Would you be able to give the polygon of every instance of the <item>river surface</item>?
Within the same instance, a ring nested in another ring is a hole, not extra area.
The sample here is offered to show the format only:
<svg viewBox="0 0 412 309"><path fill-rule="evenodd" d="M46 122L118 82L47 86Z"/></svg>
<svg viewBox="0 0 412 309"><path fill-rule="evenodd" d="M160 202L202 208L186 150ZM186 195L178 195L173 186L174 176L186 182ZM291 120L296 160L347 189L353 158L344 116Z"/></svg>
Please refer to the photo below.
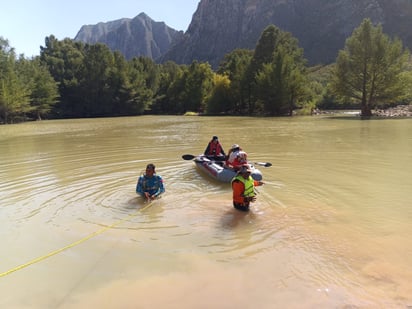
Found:
<svg viewBox="0 0 412 309"><path fill-rule="evenodd" d="M46 121L0 126L0 308L397 308L412 308L412 123L411 119L362 121L352 117L331 118L325 117L264 118L159 116ZM182 154L201 154L213 135L218 135L226 153L234 142L242 146L251 162L271 162L272 167L260 167L266 184L259 188L258 198L247 215L232 208L230 185L213 181L196 168L193 162L182 160ZM146 204L135 195L136 180L148 163L154 163L158 174L165 179L166 193L154 203Z"/></svg>

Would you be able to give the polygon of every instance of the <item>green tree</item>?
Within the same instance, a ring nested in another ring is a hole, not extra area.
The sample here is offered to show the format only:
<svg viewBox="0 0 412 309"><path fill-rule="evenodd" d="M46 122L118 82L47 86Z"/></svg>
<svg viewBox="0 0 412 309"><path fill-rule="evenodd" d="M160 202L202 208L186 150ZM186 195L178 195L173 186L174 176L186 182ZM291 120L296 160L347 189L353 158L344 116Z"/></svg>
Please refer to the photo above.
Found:
<svg viewBox="0 0 412 309"><path fill-rule="evenodd" d="M47 68L41 64L38 60L33 60L34 70L32 77L33 79L33 85L30 97L30 102L36 117L39 120L50 113L53 107L58 101L59 96L57 83L54 80Z"/></svg>
<svg viewBox="0 0 412 309"><path fill-rule="evenodd" d="M128 75L130 86L130 101L132 108L132 114L142 114L146 111L150 110L154 94L158 86L157 69L156 65L151 59L144 57L140 57L138 58L134 58L130 61L129 66L129 71Z"/></svg>
<svg viewBox="0 0 412 309"><path fill-rule="evenodd" d="M201 112L206 110L206 103L210 95L210 93L213 87L213 72L210 65L207 63L201 63L194 61L189 67L183 67L182 73L180 75L169 90L170 99L172 104L175 104L178 113L185 113L188 111Z"/></svg>
<svg viewBox="0 0 412 309"><path fill-rule="evenodd" d="M206 103L210 94L211 90L213 86L213 72L209 63L199 63L195 61L189 66L187 78L185 84L185 88L186 98L184 98L185 109L184 112L191 111L205 111L206 107Z"/></svg>
<svg viewBox="0 0 412 309"><path fill-rule="evenodd" d="M132 59L132 62L137 63L139 63L140 71L143 74L145 82L146 87L153 93L154 93L158 90L160 77L160 66L154 62L151 58L147 57L140 57Z"/></svg>
<svg viewBox="0 0 412 309"><path fill-rule="evenodd" d="M33 118L40 120L45 116L49 114L52 108L58 101L59 94L58 93L58 86L49 72L47 67L40 62L39 57L36 57L29 60L22 57L16 63L17 72L19 77L28 88L30 92L30 103L31 109L30 113Z"/></svg>
<svg viewBox="0 0 412 309"><path fill-rule="evenodd" d="M182 65L178 71L176 75L171 81L172 81L170 85L167 89L167 93L166 95L169 105L168 112L174 114L178 114L185 113L186 111L185 101L187 96L185 85L188 74L188 66Z"/></svg>
<svg viewBox="0 0 412 309"><path fill-rule="evenodd" d="M244 90L245 88L248 107L248 113L250 114L254 113L257 101L258 101L257 94L258 96L257 82L256 78L258 73L263 67L264 64L272 62L274 56L274 52L276 48L282 41L283 36L283 32L277 27L273 25L270 25L264 29L259 39L255 48L254 53L249 66L244 76L243 85Z"/></svg>
<svg viewBox="0 0 412 309"><path fill-rule="evenodd" d="M291 47L280 44L275 49L273 61L263 64L262 69L258 72L256 77L258 93L257 97L262 101L264 112L272 116L279 115L283 115L287 114L291 116L293 111L296 107L301 107L308 94L307 81L303 59L301 50L295 47Z"/></svg>
<svg viewBox="0 0 412 309"><path fill-rule="evenodd" d="M307 84L306 69L306 62L303 56L303 50L299 48L297 39L293 37L290 33L282 31L276 27L270 24L263 32L259 40L249 67L245 77L245 88L249 90L249 113L262 112L271 116L288 114L292 115L293 110L297 107L301 107L307 98L309 88L304 84Z"/></svg>
<svg viewBox="0 0 412 309"><path fill-rule="evenodd" d="M30 88L19 76L16 63L16 56L13 48L10 48L8 41L0 37L0 116L3 120L4 123L13 122L15 117L22 117L31 110L29 97L30 95Z"/></svg>
<svg viewBox="0 0 412 309"><path fill-rule="evenodd" d="M223 113L229 111L232 107L230 103L231 101L230 80L227 75L214 74L213 83L214 85L211 94L207 103L206 114L218 114Z"/></svg>
<svg viewBox="0 0 412 309"><path fill-rule="evenodd" d="M86 45L85 48L83 64L81 73L79 79L84 99L83 100L83 110L84 116L90 117L99 116L106 116L111 114L112 108L113 89L109 83L111 71L114 65L114 59L113 54L106 45L98 43L93 45Z"/></svg>
<svg viewBox="0 0 412 309"><path fill-rule="evenodd" d="M410 87L405 79L405 70L409 53L403 49L402 43L399 39L392 40L382 32L382 25L374 26L369 19L365 19L357 29L355 29L351 37L347 39L344 49L339 52L331 84L331 88L336 95L342 100L348 100L359 102L361 106L361 117L370 117L372 114L372 109L382 104L389 103L398 102L405 98L407 94L407 87Z"/></svg>
<svg viewBox="0 0 412 309"><path fill-rule="evenodd" d="M246 101L245 99L246 95L245 88L243 84L245 75L250 63L253 56L253 51L244 49L237 49L232 52L228 54L226 54L223 60L220 64L217 73L219 74L228 76L230 83L230 98L227 98L227 101L225 105L227 105L227 110L231 110L233 113L240 114L246 109Z"/></svg>
<svg viewBox="0 0 412 309"><path fill-rule="evenodd" d="M154 96L152 107L152 112L159 114L162 113L176 113L175 105L171 103L172 88L173 88L177 80L182 76L183 66L180 66L173 62L169 61L160 66L158 76L159 74L159 85L156 92Z"/></svg>
<svg viewBox="0 0 412 309"><path fill-rule="evenodd" d="M111 115L116 116L122 116L129 115L133 114L134 108L132 100L132 86L129 80L129 75L128 75L130 66L123 55L118 51L113 52L113 66L109 69L107 82L112 90L111 97L111 106L112 110Z"/></svg>
<svg viewBox="0 0 412 309"><path fill-rule="evenodd" d="M53 108L54 115L58 117L82 117L83 115L85 94L80 84L82 79L82 75L84 62L84 54L85 44L80 42L75 42L69 39L65 39L62 41L57 40L53 35L45 38L45 46L40 48L40 59L42 64L45 64L53 78L57 82L59 89L60 101Z"/></svg>

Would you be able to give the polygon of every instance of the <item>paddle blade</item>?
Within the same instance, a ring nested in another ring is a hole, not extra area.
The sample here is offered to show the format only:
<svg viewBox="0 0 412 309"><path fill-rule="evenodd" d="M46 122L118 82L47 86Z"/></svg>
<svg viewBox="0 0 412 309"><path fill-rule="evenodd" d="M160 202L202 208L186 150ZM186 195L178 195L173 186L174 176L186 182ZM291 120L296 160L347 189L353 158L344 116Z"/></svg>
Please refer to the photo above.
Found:
<svg viewBox="0 0 412 309"><path fill-rule="evenodd" d="M191 160L195 158L195 156L190 154L186 154L182 155L182 158L185 160Z"/></svg>
<svg viewBox="0 0 412 309"><path fill-rule="evenodd" d="M268 162L255 162L255 164L261 166L268 167L272 166L272 163Z"/></svg>

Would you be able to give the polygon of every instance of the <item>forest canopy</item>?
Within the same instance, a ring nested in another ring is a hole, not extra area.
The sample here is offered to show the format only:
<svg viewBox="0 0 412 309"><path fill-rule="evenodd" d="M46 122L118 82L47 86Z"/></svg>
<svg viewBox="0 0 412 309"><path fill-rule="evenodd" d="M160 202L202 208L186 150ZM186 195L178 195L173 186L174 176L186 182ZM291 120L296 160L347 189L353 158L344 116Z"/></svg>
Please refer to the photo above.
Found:
<svg viewBox="0 0 412 309"><path fill-rule="evenodd" d="M317 108L362 108L362 112L370 114L372 108L383 105L393 105L410 102L412 81L410 55L399 40L391 40L383 34L380 26L373 26L369 20L364 20L347 41L344 49L339 53L336 63L328 66L308 67L297 39L273 25L269 25L262 33L254 50L237 49L225 55L215 72L208 63L194 61L189 65L179 65L173 62L159 64L147 57L136 57L128 61L119 51L112 51L104 44L87 44L69 39L59 40L52 35L45 38L45 46L40 47L40 55L28 60L23 55L17 56L7 40L0 37L0 124L35 119L125 116L148 114L183 114L190 112L212 115L289 116L297 113L308 114ZM350 85L361 87L356 89Z"/></svg>

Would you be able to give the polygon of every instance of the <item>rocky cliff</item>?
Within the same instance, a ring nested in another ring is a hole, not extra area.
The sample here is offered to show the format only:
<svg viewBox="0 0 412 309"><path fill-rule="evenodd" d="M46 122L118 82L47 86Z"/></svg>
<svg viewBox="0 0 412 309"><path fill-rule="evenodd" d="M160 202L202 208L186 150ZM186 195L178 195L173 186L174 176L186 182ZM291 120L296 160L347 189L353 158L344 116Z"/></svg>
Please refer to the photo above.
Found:
<svg viewBox="0 0 412 309"><path fill-rule="evenodd" d="M172 42L183 36L183 32L175 30L169 27L163 22L156 22L144 13L142 13L132 19L122 19L105 23L100 23L96 25L84 25L77 34L75 40L90 44L94 44L98 42L106 44L112 50L120 50L127 59L137 56L146 56L155 59L159 57L169 50Z"/></svg>
<svg viewBox="0 0 412 309"><path fill-rule="evenodd" d="M237 48L255 49L254 48L262 32L269 24L273 24L285 31L291 32L298 40L310 65L331 63L335 61L339 50L344 47L345 41L360 24L364 18L369 18L376 24L382 24L384 32L393 37L397 36L402 39L404 45L412 49L412 0L201 0L186 33L176 31L162 22L155 22L143 13L132 19L123 19L111 22L82 27L75 39L88 43L104 42L113 50L120 50L127 59L141 55L150 57L160 62L171 60L179 64L189 64L194 60L209 62L215 68L226 54Z"/></svg>
<svg viewBox="0 0 412 309"><path fill-rule="evenodd" d="M412 0L260 0L202 0L199 4L188 30L181 39L166 54L162 56L161 61L171 60L180 63L190 63L195 59L199 61L207 61L216 67L224 55L236 48L242 48L253 49L261 33L267 25L273 24L285 31L291 32L299 40L300 46L304 48L305 56L312 65L321 63L326 64L335 61L338 51L344 47L345 41L366 16L374 22L382 24L384 32L392 36L399 36L407 47L412 48Z"/></svg>

